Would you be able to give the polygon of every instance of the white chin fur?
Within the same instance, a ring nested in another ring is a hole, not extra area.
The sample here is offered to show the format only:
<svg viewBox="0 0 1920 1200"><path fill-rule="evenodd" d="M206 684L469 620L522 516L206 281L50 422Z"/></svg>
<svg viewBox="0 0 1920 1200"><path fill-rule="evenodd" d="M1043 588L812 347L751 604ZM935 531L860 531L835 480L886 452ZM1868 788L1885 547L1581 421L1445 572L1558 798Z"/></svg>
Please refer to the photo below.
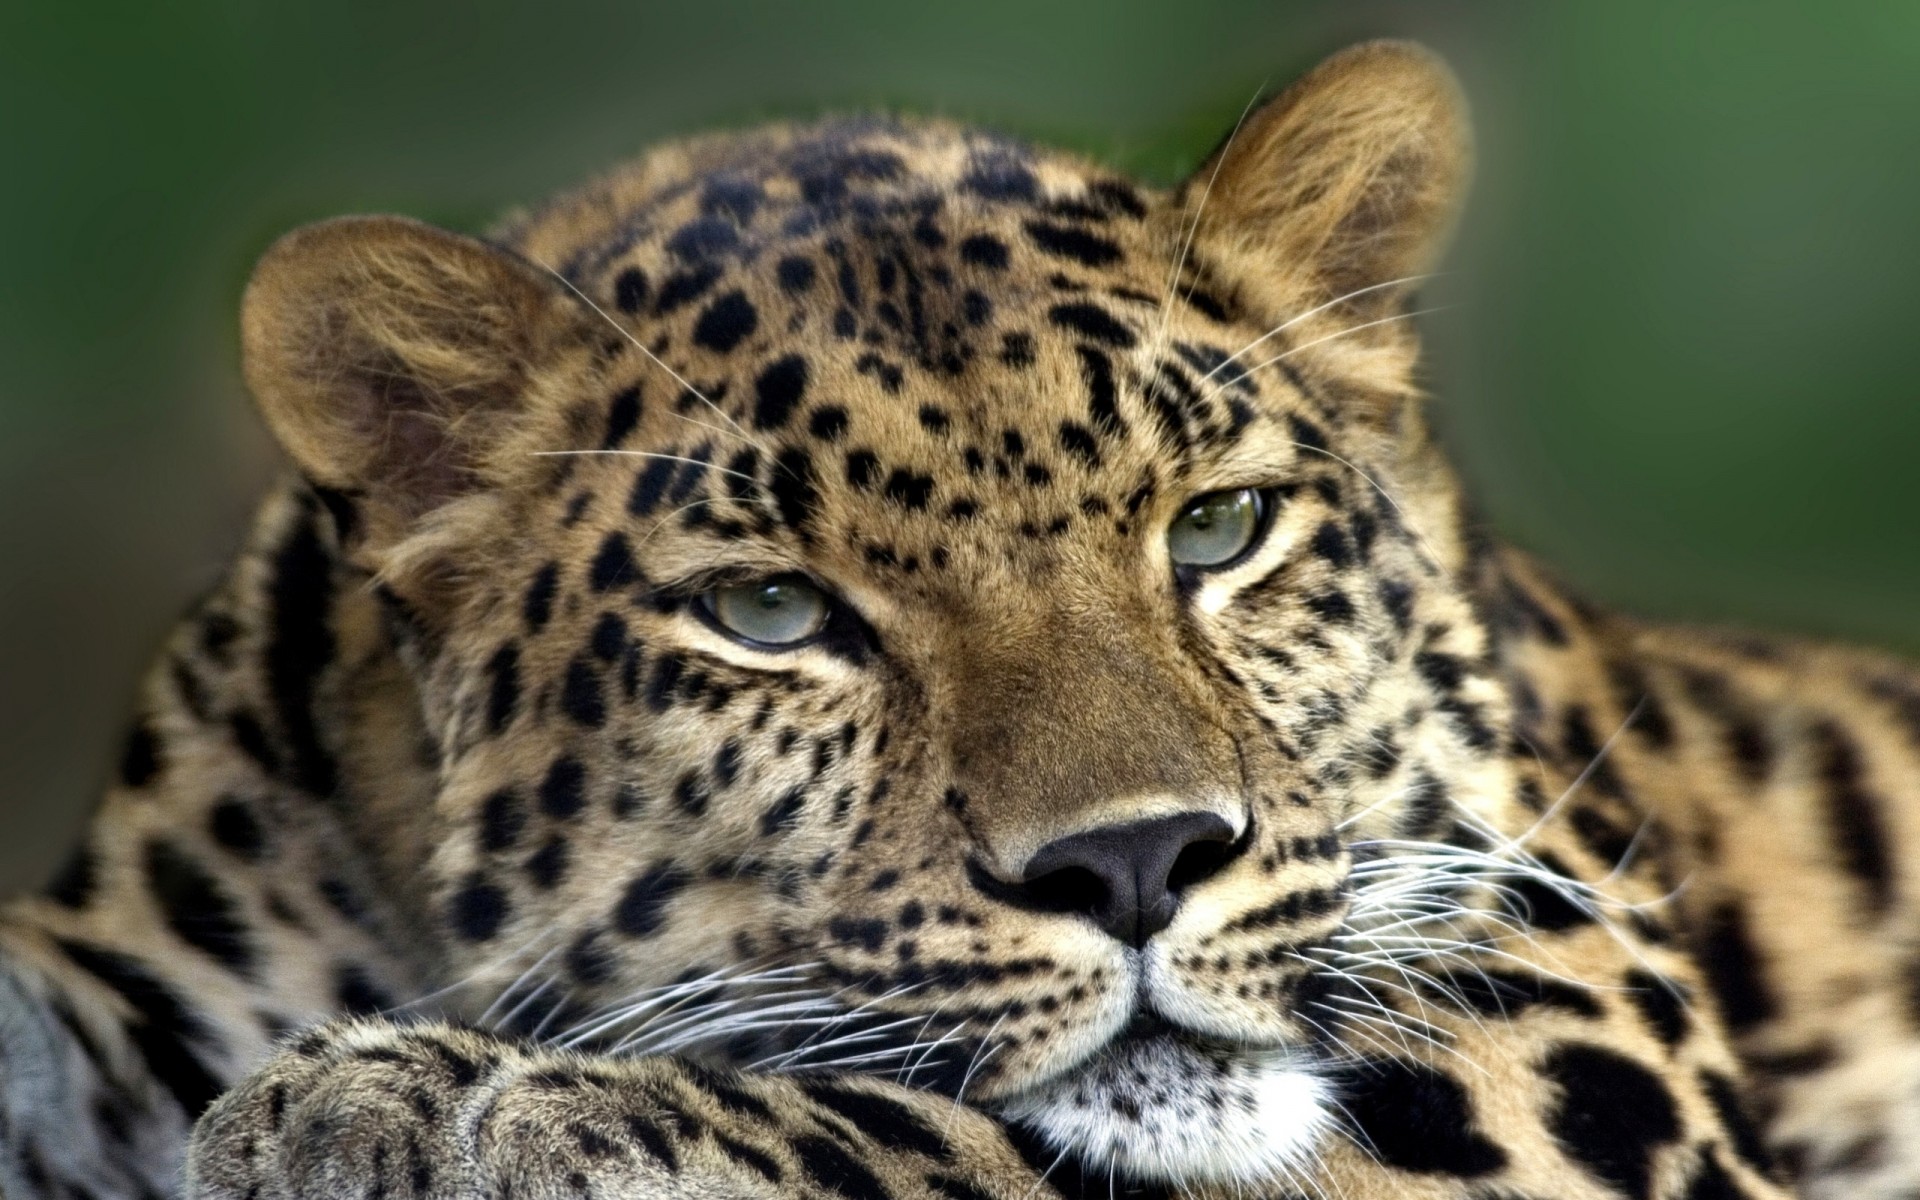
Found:
<svg viewBox="0 0 1920 1200"><path fill-rule="evenodd" d="M1108 1048L1086 1065L999 1105L1003 1116L1028 1126L1058 1151L1066 1151L1092 1169L1107 1165L1136 1180L1168 1183L1285 1181L1311 1161L1315 1147L1331 1123L1331 1096L1327 1084L1282 1051L1223 1051L1164 1036Z"/></svg>

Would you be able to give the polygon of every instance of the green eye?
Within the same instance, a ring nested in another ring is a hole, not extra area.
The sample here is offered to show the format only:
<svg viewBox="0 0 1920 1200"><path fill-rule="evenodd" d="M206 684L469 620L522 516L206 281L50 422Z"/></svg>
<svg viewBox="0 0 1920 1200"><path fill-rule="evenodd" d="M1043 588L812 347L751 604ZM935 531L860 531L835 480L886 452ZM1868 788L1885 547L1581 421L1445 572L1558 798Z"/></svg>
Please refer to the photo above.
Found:
<svg viewBox="0 0 1920 1200"><path fill-rule="evenodd" d="M715 622L728 632L744 640L767 646L782 647L802 642L820 632L826 624L831 605L825 594L801 577L787 576L716 588L700 598Z"/></svg>
<svg viewBox="0 0 1920 1200"><path fill-rule="evenodd" d="M1248 549L1259 530L1264 510L1264 498L1255 489L1236 489L1206 494L1192 501L1170 527L1167 536L1170 556L1175 566L1201 568L1219 567L1235 559Z"/></svg>

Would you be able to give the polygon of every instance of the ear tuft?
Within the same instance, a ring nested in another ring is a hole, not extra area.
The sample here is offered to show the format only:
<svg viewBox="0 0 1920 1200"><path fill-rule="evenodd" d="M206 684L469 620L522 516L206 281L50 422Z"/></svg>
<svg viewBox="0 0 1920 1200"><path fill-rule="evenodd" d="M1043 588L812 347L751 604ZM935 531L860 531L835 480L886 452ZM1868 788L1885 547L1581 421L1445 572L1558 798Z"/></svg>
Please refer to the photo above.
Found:
<svg viewBox="0 0 1920 1200"><path fill-rule="evenodd" d="M1376 287L1427 271L1438 257L1453 222L1470 168L1471 148L1464 103L1452 73L1434 54L1409 42L1379 41L1354 46L1331 57L1246 118L1236 133L1184 184L1177 198L1183 211L1197 211L1196 243L1212 248L1218 268L1255 296L1279 304L1328 301L1362 289L1377 288L1355 299L1356 309L1382 309L1396 302L1411 286Z"/></svg>
<svg viewBox="0 0 1920 1200"><path fill-rule="evenodd" d="M535 268L499 247L398 217L348 217L308 226L282 237L262 258L245 293L242 323L245 376L274 434L302 472L318 486L365 498L381 531L394 538L414 519L475 487L482 478L487 451L520 414L531 374L550 358L573 314L550 281Z"/></svg>

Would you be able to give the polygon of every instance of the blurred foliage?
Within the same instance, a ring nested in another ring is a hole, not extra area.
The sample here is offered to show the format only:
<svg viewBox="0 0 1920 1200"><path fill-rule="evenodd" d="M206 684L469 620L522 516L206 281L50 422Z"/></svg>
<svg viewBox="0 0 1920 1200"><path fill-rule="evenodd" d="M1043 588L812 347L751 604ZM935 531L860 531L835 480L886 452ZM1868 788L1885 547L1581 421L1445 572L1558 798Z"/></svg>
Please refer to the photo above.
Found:
<svg viewBox="0 0 1920 1200"><path fill-rule="evenodd" d="M1920 648L1920 475L1909 465L1920 438L1907 331L1920 259L1920 4L1871 3L1447 0L1107 0L935 3L582 0L449 6L429 0L176 0L166 5L18 0L0 13L0 238L0 812L19 835L0 841L0 882L39 876L90 801L136 672L176 611L217 573L272 460L237 388L232 315L250 260L281 230L352 210L398 210L469 230L672 133L825 109L893 107L961 116L1086 150L1159 180L1178 178L1222 134L1249 98L1352 39L1390 34L1427 40L1455 61L1477 103L1483 139L1483 180L1452 274L1435 290L1453 307L1430 325L1441 420L1492 518L1599 599L1662 614L1778 626Z"/></svg>

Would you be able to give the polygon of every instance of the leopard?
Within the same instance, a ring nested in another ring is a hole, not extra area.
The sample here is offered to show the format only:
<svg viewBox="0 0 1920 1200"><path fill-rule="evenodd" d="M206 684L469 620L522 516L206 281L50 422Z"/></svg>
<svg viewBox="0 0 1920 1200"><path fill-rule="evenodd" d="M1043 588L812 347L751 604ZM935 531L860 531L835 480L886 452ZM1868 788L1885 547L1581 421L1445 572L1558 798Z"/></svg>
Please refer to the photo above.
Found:
<svg viewBox="0 0 1920 1200"><path fill-rule="evenodd" d="M1420 360L1419 297L1455 226L1473 155L1465 102L1450 71L1424 48L1389 40L1343 50L1246 114L1183 183L1151 187L1090 160L940 118L839 116L681 139L476 237L386 215L298 228L265 252L241 301L242 373L288 463L228 570L167 637L81 847L44 889L0 909L0 1191L13 1200L83 1197L869 1200L1753 1200L1920 1195L1920 669L1871 650L1651 622L1592 606L1491 530L1448 461Z"/></svg>

